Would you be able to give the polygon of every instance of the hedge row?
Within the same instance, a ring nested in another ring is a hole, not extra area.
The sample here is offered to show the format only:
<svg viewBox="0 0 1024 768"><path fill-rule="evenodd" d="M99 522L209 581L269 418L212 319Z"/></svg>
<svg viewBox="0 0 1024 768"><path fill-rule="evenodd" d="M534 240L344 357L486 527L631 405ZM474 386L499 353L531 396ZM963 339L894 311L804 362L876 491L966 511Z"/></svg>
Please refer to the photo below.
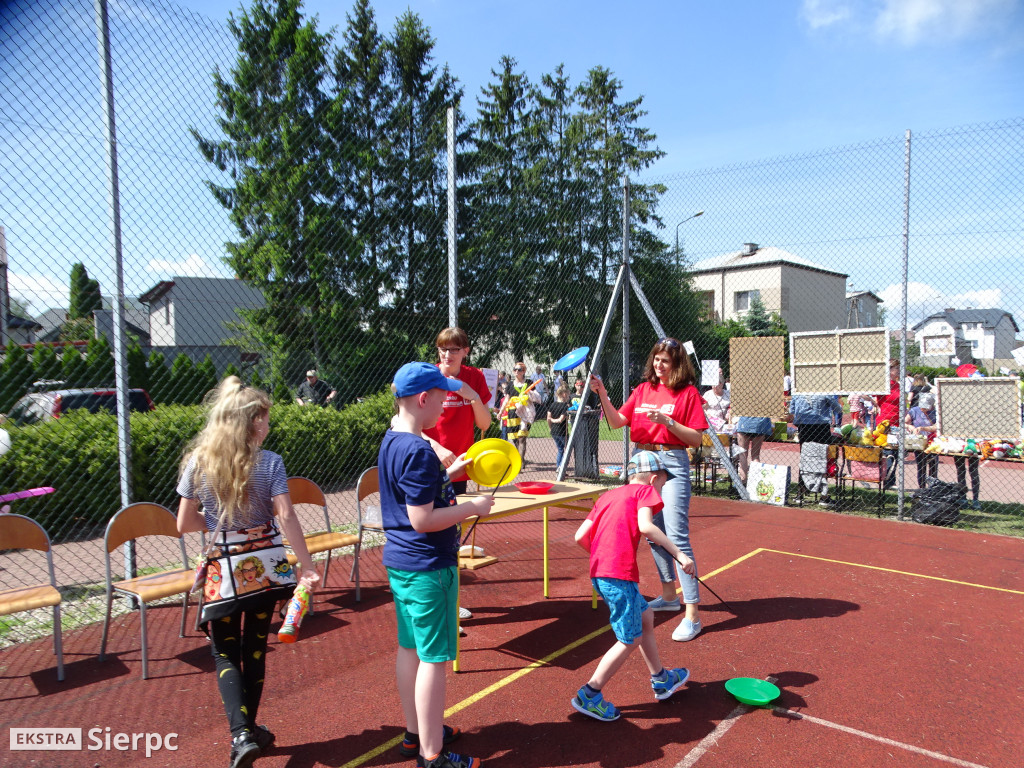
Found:
<svg viewBox="0 0 1024 768"><path fill-rule="evenodd" d="M56 542L94 536L120 507L116 419L111 414L74 411L59 419L21 428L9 427L12 448L0 458L0 493L42 486L55 486L57 493L16 502L11 511L29 515L43 524ZM282 454L288 474L311 477L327 491L353 484L362 470L375 463L380 441L393 412L394 397L388 392L383 392L340 410L289 405L273 405L266 448ZM131 413L133 499L158 502L174 508L178 499L175 490L182 451L202 426L203 407L166 405L147 413Z"/></svg>

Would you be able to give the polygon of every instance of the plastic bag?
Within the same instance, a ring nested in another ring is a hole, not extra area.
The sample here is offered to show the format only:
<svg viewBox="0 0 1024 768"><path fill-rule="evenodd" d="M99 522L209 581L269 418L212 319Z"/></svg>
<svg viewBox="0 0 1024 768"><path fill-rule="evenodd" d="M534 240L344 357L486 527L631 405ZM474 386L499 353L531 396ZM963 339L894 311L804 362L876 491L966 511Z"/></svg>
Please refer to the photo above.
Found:
<svg viewBox="0 0 1024 768"><path fill-rule="evenodd" d="M929 476L925 482L925 487L914 492L912 496L911 509L911 518L916 522L935 525L952 525L958 522L960 518L960 504L962 496L960 488L956 483L945 482Z"/></svg>

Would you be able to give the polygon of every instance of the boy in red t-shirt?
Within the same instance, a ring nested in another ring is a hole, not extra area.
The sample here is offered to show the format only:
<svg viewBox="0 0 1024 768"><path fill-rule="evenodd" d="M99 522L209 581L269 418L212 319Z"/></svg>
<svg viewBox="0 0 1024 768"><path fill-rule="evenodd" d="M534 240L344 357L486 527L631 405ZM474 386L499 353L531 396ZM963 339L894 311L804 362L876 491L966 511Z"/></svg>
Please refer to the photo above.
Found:
<svg viewBox="0 0 1024 768"><path fill-rule="evenodd" d="M601 690L619 669L639 643L641 653L649 669L655 698L661 700L668 698L686 683L690 672L684 668L665 669L661 662L654 634L653 612L639 591L637 548L642 535L666 549L679 563L684 572L693 574L694 563L653 522L653 515L664 506L659 492L669 476L660 455L650 451L640 451L633 456L627 466L628 485L610 491L601 496L575 535L576 542L590 553L590 575L594 586L609 607L611 625L617 641L604 655L590 681L578 691L570 704L579 712L599 720L611 721L620 718L619 710L603 698Z"/></svg>

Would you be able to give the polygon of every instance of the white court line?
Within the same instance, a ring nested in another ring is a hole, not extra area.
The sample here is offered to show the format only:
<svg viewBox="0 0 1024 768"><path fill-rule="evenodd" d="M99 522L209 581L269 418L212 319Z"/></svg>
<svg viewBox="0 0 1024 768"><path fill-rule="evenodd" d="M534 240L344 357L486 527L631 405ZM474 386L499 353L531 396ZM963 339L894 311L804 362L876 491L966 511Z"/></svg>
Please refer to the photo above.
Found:
<svg viewBox="0 0 1024 768"><path fill-rule="evenodd" d="M792 711L775 705L772 709L777 714L797 720L803 720L861 737L883 744L942 761L963 768L986 768L985 766L953 757L828 721L805 714ZM674 768L692 768L728 731L738 720L740 716L755 709L750 706L741 704L729 714L726 718L677 764Z"/></svg>
<svg viewBox="0 0 1024 768"><path fill-rule="evenodd" d="M890 739L777 706L770 708L777 714L798 720L803 720L878 742L965 768L987 768L985 766L956 758ZM692 768L704 754L720 740L736 722L741 715L753 711L756 707L740 704L710 733L673 768ZM772 683L777 682L777 677L770 676L765 679Z"/></svg>
<svg viewBox="0 0 1024 768"><path fill-rule="evenodd" d="M724 719L719 723L713 731L709 734L674 767L676 768L690 768L712 747L720 740L742 715L750 711L754 708L742 704L737 707Z"/></svg>
<svg viewBox="0 0 1024 768"><path fill-rule="evenodd" d="M772 709L775 713L798 720L806 720L813 723L865 738L889 746L897 747L913 753L949 763L964 768L987 768L981 765L887 738L804 714L792 711L775 705Z"/></svg>

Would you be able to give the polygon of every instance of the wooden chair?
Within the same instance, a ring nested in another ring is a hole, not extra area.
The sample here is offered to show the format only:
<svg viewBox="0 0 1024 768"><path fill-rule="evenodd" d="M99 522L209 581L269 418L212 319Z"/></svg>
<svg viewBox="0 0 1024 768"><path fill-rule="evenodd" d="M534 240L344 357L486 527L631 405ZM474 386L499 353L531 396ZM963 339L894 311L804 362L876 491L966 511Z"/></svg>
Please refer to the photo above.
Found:
<svg viewBox="0 0 1024 768"><path fill-rule="evenodd" d="M810 491L805 484L804 479L802 462L803 456L802 452L804 445L813 445L809 443L800 444L801 452L801 466L798 467L797 476L796 505L803 508L804 502L805 494L813 494L816 500L821 500L821 494ZM826 476L832 476L830 466L835 468L835 473L838 477L839 450L839 446L835 444L828 444L826 452ZM838 482L837 482L837 501L839 497Z"/></svg>
<svg viewBox="0 0 1024 768"><path fill-rule="evenodd" d="M842 448L842 459L838 474L839 497L841 500L848 482L851 499L855 482L862 482L877 486L877 515L881 517L884 507L884 488L887 463L882 447L845 445Z"/></svg>
<svg viewBox="0 0 1024 768"><path fill-rule="evenodd" d="M142 656L142 678L148 679L148 660L146 603L183 593L180 636L184 637L190 589L194 581L194 571L189 565L184 539L178 534L175 514L160 504L141 502L124 507L108 523L104 537L107 603L99 659L104 661L114 594L118 593L138 600L140 605ZM126 543L151 536L176 538L182 564L181 568L166 569L167 555L152 558L160 563L161 570L121 581L113 581L110 554Z"/></svg>
<svg viewBox="0 0 1024 768"><path fill-rule="evenodd" d="M360 601L360 575L359 564L363 538L365 530L384 531L378 508L378 514L374 516L367 515L371 507L363 503L367 498L379 492L378 467L371 467L362 473L357 484L358 540L352 573L356 584L356 600Z"/></svg>
<svg viewBox="0 0 1024 768"><path fill-rule="evenodd" d="M321 508L324 516L325 529L304 535L307 548L311 555L326 551L328 555L325 565L321 584L326 586L329 569L334 549L352 545L357 558L359 538L356 534L337 532L333 531L327 506L325 495L320 487L313 481L303 477L289 477L288 482L289 492L293 505L302 504L316 505ZM294 554L289 553L289 560L293 565L296 561Z"/></svg>
<svg viewBox="0 0 1024 768"><path fill-rule="evenodd" d="M14 514L0 514L0 550L10 550L31 549L45 553L50 584L32 584L0 590L0 616L52 606L53 622L54 653L57 657L57 677L59 682L64 680L61 616L62 597L56 585L50 539L44 528L35 521L25 516ZM19 568L6 569L6 578L10 579L21 573Z"/></svg>

